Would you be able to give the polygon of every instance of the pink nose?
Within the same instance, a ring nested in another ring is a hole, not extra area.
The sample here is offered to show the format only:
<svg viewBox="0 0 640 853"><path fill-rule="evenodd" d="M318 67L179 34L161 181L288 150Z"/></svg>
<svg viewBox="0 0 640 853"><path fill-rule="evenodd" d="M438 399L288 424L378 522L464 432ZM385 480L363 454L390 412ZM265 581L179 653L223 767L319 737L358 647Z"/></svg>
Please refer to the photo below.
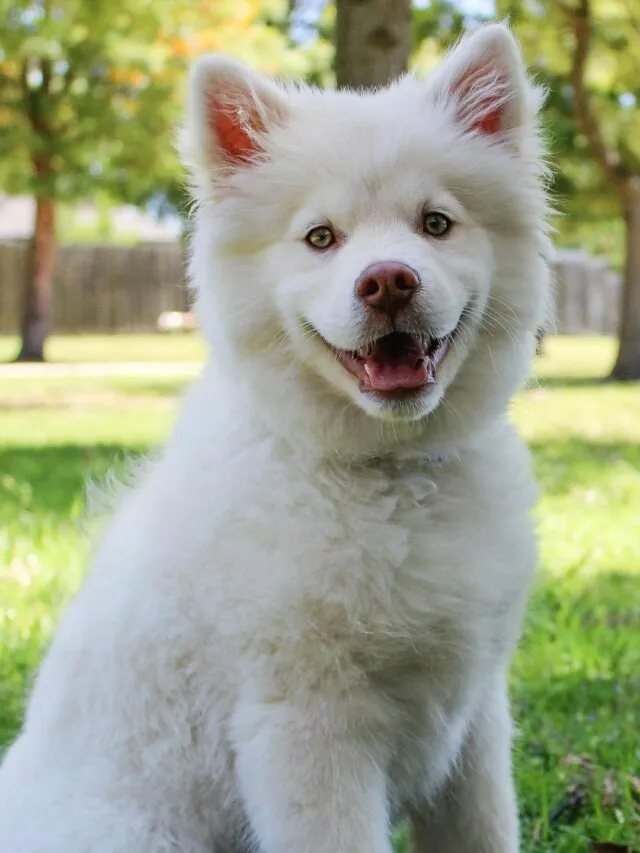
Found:
<svg viewBox="0 0 640 853"><path fill-rule="evenodd" d="M406 306L420 287L420 281L416 272L406 265L396 262L379 262L371 265L364 270L356 281L355 290L357 297L367 306L393 317Z"/></svg>

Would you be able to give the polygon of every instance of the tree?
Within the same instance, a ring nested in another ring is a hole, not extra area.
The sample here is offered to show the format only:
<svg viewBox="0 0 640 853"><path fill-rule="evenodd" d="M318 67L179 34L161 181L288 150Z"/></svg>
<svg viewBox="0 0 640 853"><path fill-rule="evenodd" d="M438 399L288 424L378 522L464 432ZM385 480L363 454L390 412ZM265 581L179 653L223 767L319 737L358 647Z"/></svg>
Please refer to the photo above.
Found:
<svg viewBox="0 0 640 853"><path fill-rule="evenodd" d="M546 0L538 5L519 0L510 0L500 11L510 13L529 59L544 81L551 80L552 109L559 115L568 109L573 126L566 125L565 147L554 143L565 183L575 189L573 209L578 205L601 216L613 210L623 217L625 229L625 254L618 355L610 377L617 380L640 380L640 115L636 107L640 96L640 17L633 5L615 0Z"/></svg>
<svg viewBox="0 0 640 853"><path fill-rule="evenodd" d="M21 350L17 359L35 361L44 359L44 345L52 320L56 204L61 200L89 196L100 190L127 199L147 193L154 176L170 166L173 156L167 138L176 115L171 82L155 74L165 55L153 44L169 6L166 2L148 3L143 0L0 0L0 142L1 176L5 189L32 193L36 201L35 225L25 292Z"/></svg>
<svg viewBox="0 0 640 853"><path fill-rule="evenodd" d="M286 35L265 24L265 16L287 11L286 0L125 0L0 0L0 182L6 191L31 193L36 199L35 226L25 293L20 360L42 360L52 317L56 209L58 202L104 194L111 199L140 204L166 187L178 187L181 172L175 152L175 128L182 115L186 69L197 54L213 50L236 54L269 72L294 77L303 76L312 60L322 65L322 45L289 51Z"/></svg>
<svg viewBox="0 0 640 853"><path fill-rule="evenodd" d="M407 70L412 43L411 16L411 0L336 0L336 53L335 62L337 86L361 87L368 88L387 83Z"/></svg>

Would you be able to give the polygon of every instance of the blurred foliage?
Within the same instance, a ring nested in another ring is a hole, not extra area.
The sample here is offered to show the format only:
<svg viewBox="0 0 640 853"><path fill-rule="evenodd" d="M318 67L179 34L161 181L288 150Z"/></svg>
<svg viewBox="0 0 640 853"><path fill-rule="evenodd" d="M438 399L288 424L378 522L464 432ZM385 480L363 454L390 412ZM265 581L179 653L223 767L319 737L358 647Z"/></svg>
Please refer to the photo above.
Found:
<svg viewBox="0 0 640 853"><path fill-rule="evenodd" d="M287 2L250 0L99 0L0 0L0 186L8 193L29 193L58 200L93 197L97 193L107 194L111 199L140 203L167 187L168 194L178 198L177 178L179 170L173 142L183 105L186 69L195 56L207 51L223 51L244 59L267 72L294 78L314 75L320 82L330 60L330 48L321 39L293 50L286 27L267 24L287 21Z"/></svg>
<svg viewBox="0 0 640 853"><path fill-rule="evenodd" d="M147 191L154 176L170 168L171 150L165 143L167 120L173 108L172 84L165 70L170 57L160 38L165 3L160 0L152 6L144 0L90 0L64 0L55 3L50 0L0 0L0 164L0 174L4 188L11 192L30 192L38 196L58 199L90 196L97 188L107 189L118 197L137 198ZM48 165L43 169L34 168L39 159Z"/></svg>
<svg viewBox="0 0 640 853"><path fill-rule="evenodd" d="M45 0L0 0L0 187L7 192L31 192L65 200L99 197L139 204L152 199L157 212L178 210L185 216L189 205L173 142L183 105L186 71L193 58L206 51L220 51L240 57L269 74L331 86L335 9L327 0ZM559 242L610 254L618 266L623 254L618 199L595 162L573 116L573 91L570 80L571 33L560 0L496 0L496 12L512 20L536 79L550 92L543 117L555 168L552 189L561 215L557 220ZM640 54L640 15L627 0L593 0L594 26L592 52L588 68L588 86L608 143L623 159L640 165L640 77L637 58ZM450 0L417 3L413 19L414 67L425 74L460 35L483 18L466 10L481 7ZM50 167L39 175L33 164L44 153Z"/></svg>
<svg viewBox="0 0 640 853"><path fill-rule="evenodd" d="M562 243L609 255L617 268L623 265L623 231L619 198L600 164L594 160L588 142L574 118L574 92L571 75L574 35L570 21L578 5L577 0L497 0L497 12L508 16L523 47L526 58L537 80L547 87L549 94L544 116L552 161L556 167L553 186L557 207L563 215L556 223ZM631 174L640 174L640 10L640 6L626 0L590 0L592 22L585 85L590 105L611 158Z"/></svg>
<svg viewBox="0 0 640 853"><path fill-rule="evenodd" d="M613 267L620 268L624 262L624 239L619 198L596 161L574 117L574 95L571 77L572 34L567 15L578 0L495 0L496 17L509 19L522 45L527 62L535 80L547 90L543 121L552 169L551 191L558 214L555 223L558 244L610 256ZM640 59L640 9L625 0L592 0L593 29L586 81L590 100L608 146L630 170L640 174ZM414 17L414 64L419 71L427 71L438 61L444 51L467 30L486 20L482 15L461 11L480 5L434 0L415 9Z"/></svg>

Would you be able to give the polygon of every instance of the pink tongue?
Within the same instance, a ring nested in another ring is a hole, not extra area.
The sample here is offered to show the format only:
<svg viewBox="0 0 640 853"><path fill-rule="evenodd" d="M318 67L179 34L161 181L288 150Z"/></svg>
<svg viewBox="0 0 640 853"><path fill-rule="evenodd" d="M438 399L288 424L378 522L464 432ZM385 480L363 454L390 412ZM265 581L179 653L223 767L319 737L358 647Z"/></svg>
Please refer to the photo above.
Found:
<svg viewBox="0 0 640 853"><path fill-rule="evenodd" d="M404 389L412 389L423 385L433 380L433 370L428 359L409 362L380 362L373 358L369 358L365 361L368 384L373 390L381 392L391 392Z"/></svg>

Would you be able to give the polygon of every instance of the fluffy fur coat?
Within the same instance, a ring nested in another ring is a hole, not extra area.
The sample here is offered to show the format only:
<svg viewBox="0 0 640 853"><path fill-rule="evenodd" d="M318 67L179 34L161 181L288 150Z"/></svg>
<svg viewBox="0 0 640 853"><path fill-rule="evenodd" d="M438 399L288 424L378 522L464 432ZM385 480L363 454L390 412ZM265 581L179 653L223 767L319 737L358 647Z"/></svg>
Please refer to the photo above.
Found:
<svg viewBox="0 0 640 853"><path fill-rule="evenodd" d="M507 672L536 558L529 512L535 497L528 453L506 420L507 403L527 373L547 295L546 205L536 119L539 96L528 80L509 30L492 24L464 40L426 82L409 77L371 95L279 87L228 58L206 57L194 68L183 148L198 205L191 268L201 322L214 353L186 398L179 421L163 453L123 496L82 590L65 614L34 687L23 731L0 768L0 852L15 853L390 853L392 823L408 816L416 853L517 853L517 813L511 773ZM373 265L392 261L415 273L418 286L408 314L380 315L354 297L354 282ZM370 362L380 336L394 333L432 363ZM398 382L427 374L424 384L407 392L377 393L367 378L373 369Z"/></svg>

